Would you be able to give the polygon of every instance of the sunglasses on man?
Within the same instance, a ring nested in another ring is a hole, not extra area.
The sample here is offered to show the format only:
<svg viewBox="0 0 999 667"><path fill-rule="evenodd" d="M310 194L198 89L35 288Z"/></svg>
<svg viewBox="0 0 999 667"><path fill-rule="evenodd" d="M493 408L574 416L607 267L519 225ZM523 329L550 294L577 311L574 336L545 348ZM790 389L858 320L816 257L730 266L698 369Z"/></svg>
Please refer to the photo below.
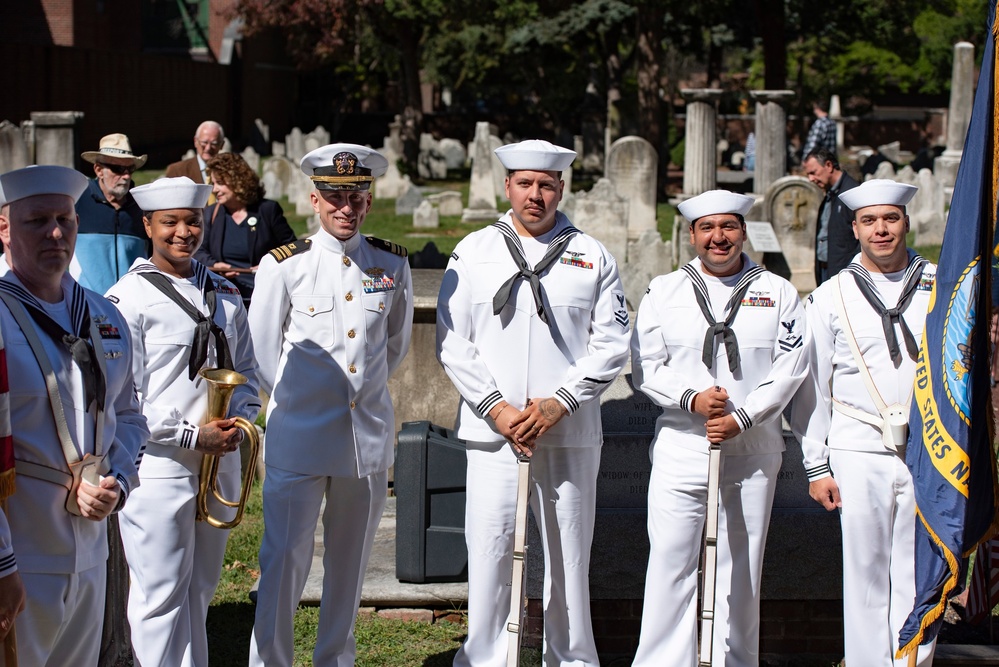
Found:
<svg viewBox="0 0 999 667"><path fill-rule="evenodd" d="M115 164L97 163L103 168L111 170L114 174L119 175L132 174L135 170L135 165L119 165Z"/></svg>

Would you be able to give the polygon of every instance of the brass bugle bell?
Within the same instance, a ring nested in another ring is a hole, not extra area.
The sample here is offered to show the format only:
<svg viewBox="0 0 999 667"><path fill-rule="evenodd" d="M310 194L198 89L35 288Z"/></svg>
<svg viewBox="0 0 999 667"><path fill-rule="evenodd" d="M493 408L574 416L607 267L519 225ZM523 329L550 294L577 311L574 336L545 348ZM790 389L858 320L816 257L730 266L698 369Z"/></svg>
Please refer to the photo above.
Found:
<svg viewBox="0 0 999 667"><path fill-rule="evenodd" d="M235 501L225 498L218 489L217 480L220 460L219 456L204 453L201 467L197 500L197 520L206 522L215 528L230 529L240 524L252 484L259 447L259 437L255 426L243 417L236 417L236 427L243 431L249 445L250 460L243 478L239 499ZM232 393L236 388L249 380L243 375L233 370L205 368L198 373L208 383L208 405L205 422L226 418ZM229 522L211 515L208 503L210 495L225 507L237 508L236 516Z"/></svg>

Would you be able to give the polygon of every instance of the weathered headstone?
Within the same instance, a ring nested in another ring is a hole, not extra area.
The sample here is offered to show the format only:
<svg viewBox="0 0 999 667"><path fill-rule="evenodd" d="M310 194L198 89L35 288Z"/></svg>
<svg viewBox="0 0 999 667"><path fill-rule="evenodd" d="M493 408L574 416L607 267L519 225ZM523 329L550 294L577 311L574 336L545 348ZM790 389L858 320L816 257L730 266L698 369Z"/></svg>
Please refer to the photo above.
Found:
<svg viewBox="0 0 999 667"><path fill-rule="evenodd" d="M431 134L425 133L420 136L420 149L417 162L417 167L420 178L427 180L442 180L447 178L447 162L444 156L439 150L439 143Z"/></svg>
<svg viewBox="0 0 999 667"><path fill-rule="evenodd" d="M286 148L285 143L281 142L274 141L271 145L271 152L272 156L279 157L286 157Z"/></svg>
<svg viewBox="0 0 999 667"><path fill-rule="evenodd" d="M682 89L681 93L686 101L686 116L684 138L683 193L687 195L697 195L716 188L717 163L715 154L716 126L716 107L722 93L721 89Z"/></svg>
<svg viewBox="0 0 999 667"><path fill-rule="evenodd" d="M373 191L374 198L379 199L396 199L401 196L413 186L408 175L401 175L397 163L395 159L389 159L388 167L385 174L375 179Z"/></svg>
<svg viewBox="0 0 999 667"><path fill-rule="evenodd" d="M24 139L22 129L5 120L0 123L0 173L5 173L12 170L25 167L30 165L28 147Z"/></svg>
<svg viewBox="0 0 999 667"><path fill-rule="evenodd" d="M785 260L790 271L789 281L802 293L810 293L816 286L814 271L816 222L819 207L823 199L822 191L803 177L787 176L773 182L765 195L768 219L771 223L782 247Z"/></svg>
<svg viewBox="0 0 999 667"><path fill-rule="evenodd" d="M80 152L78 135L84 116L83 112L75 111L48 111L44 112L30 112L35 129L35 164L44 165L57 165L75 168L79 159Z"/></svg>
<svg viewBox="0 0 999 667"><path fill-rule="evenodd" d="M437 209L441 216L460 216L463 211L463 207L461 195L458 191L446 191L438 193L432 194L426 197Z"/></svg>
<svg viewBox="0 0 999 667"><path fill-rule="evenodd" d="M389 125L389 136L385 138L384 146L392 150L398 156L403 156L403 142L401 138L402 120L401 115L396 115L393 121Z"/></svg>
<svg viewBox="0 0 999 667"><path fill-rule="evenodd" d="M496 206L496 190L493 174L492 160L493 156L490 147L489 122L477 122L471 155L472 163L469 196L469 205L464 211L462 217L463 222L491 220L496 220L499 216Z"/></svg>
<svg viewBox="0 0 999 667"><path fill-rule="evenodd" d="M502 201L508 201L505 190L505 180L508 172L494 151L504 145L504 141L494 134L490 134L488 139L489 143L492 171L495 187L497 197Z"/></svg>
<svg viewBox="0 0 999 667"><path fill-rule="evenodd" d="M885 161L878 164L874 174L871 178L876 179L888 179L895 180L895 170L893 164L889 161Z"/></svg>
<svg viewBox="0 0 999 667"><path fill-rule="evenodd" d="M589 192L579 192L575 193L571 220L576 227L600 241L621 266L627 259L628 224L630 202L619 194L611 180L601 177Z"/></svg>
<svg viewBox="0 0 999 667"><path fill-rule="evenodd" d="M915 245L937 245L942 244L944 231L946 223L945 202L945 185L943 179L926 168L920 170L917 179L918 190L907 208L913 228L916 232Z"/></svg>
<svg viewBox="0 0 999 667"><path fill-rule="evenodd" d="M614 185L616 192L629 203L627 237L633 239L639 237L643 231L656 229L657 178L658 156L654 147L646 140L640 137L630 136L619 139L612 144L608 154L605 173Z"/></svg>
<svg viewBox="0 0 999 667"><path fill-rule="evenodd" d="M467 154L465 148L460 141L452 138L442 138L438 144L437 149L440 154L444 157L447 169L463 169L467 160Z"/></svg>
<svg viewBox="0 0 999 667"><path fill-rule="evenodd" d="M292 184L293 172L301 170L293 162L284 157L272 157L263 162L263 176L268 195L272 199L287 196L291 199L289 189Z"/></svg>
<svg viewBox="0 0 999 667"><path fill-rule="evenodd" d="M241 154L243 159L254 172L259 173L260 169L260 156L252 146L247 146Z"/></svg>
<svg viewBox="0 0 999 667"><path fill-rule="evenodd" d="M430 201L423 199L413 212L413 227L418 229L431 228L439 228L439 212Z"/></svg>
<svg viewBox="0 0 999 667"><path fill-rule="evenodd" d="M674 268L672 262L672 242L664 242L658 230L646 230L638 239L627 242L627 258L624 262L618 258L621 277L623 282L629 310L636 311L652 279L657 276L671 272Z"/></svg>
<svg viewBox="0 0 999 667"><path fill-rule="evenodd" d="M900 160L901 143L898 141L893 141L878 147L878 152L893 164L898 164Z"/></svg>
<svg viewBox="0 0 999 667"><path fill-rule="evenodd" d="M397 215L401 216L406 215L412 215L423 200L423 195L420 189L416 186L411 184L408 190L396 199L395 210Z"/></svg>
<svg viewBox="0 0 999 667"><path fill-rule="evenodd" d="M749 93L756 102L756 122L755 126L756 144L756 153L754 173L754 192L761 193L765 192L773 182L787 174L787 146L786 111L785 107L796 94L791 90L754 90Z"/></svg>
<svg viewBox="0 0 999 667"><path fill-rule="evenodd" d="M300 162L306 153L305 142L305 138L300 128L294 126L290 133L286 135L285 146L285 153L288 158L296 163Z"/></svg>

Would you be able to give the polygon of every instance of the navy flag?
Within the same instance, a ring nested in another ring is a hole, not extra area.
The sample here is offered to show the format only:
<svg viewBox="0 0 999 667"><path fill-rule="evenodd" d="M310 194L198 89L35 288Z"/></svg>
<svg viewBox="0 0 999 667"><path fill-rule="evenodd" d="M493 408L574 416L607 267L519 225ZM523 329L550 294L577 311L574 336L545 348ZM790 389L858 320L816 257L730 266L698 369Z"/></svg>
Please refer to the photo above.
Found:
<svg viewBox="0 0 999 667"><path fill-rule="evenodd" d="M997 131L995 25L996 0L990 0L989 27L972 114L957 178L917 365L907 461L913 479L917 511L915 554L916 594L914 608L900 632L898 659L936 638L949 595L958 586L962 560L999 529L995 454L992 447L993 429L990 395L989 332L991 263L997 207Z"/></svg>

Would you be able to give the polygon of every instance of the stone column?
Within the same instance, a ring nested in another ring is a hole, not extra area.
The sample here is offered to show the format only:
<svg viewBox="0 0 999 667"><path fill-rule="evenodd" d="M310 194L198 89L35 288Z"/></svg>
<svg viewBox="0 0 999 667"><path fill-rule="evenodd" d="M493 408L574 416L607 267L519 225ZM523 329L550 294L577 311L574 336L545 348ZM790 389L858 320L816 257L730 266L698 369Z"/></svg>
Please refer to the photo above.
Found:
<svg viewBox="0 0 999 667"><path fill-rule="evenodd" d="M770 184L787 174L787 140L786 121L787 115L785 106L796 94L790 90L758 90L749 92L756 103L756 119L755 123L756 145L756 161L754 175L754 193L764 193Z"/></svg>
<svg viewBox="0 0 999 667"><path fill-rule="evenodd" d="M715 188L717 177L716 153L715 149L717 138L716 107L722 93L721 89L682 89L681 93L686 102L686 115L683 188L683 194L694 196Z"/></svg>
<svg viewBox="0 0 999 667"><path fill-rule="evenodd" d="M31 119L34 125L35 137L35 164L44 165L56 165L75 168L80 157L79 134L84 114L78 111L63 111L61 112L31 112Z"/></svg>
<svg viewBox="0 0 999 667"><path fill-rule="evenodd" d="M974 46L967 42L960 42L954 45L954 52L951 87L946 136L946 148L942 155L934 160L934 173L940 177L947 192L948 200L954 186L971 116L974 93Z"/></svg>
<svg viewBox="0 0 999 667"><path fill-rule="evenodd" d="M842 155L845 147L845 124L842 116L840 96L835 94L831 96L829 111L829 117L833 119L836 123L837 130L836 149L838 155Z"/></svg>

